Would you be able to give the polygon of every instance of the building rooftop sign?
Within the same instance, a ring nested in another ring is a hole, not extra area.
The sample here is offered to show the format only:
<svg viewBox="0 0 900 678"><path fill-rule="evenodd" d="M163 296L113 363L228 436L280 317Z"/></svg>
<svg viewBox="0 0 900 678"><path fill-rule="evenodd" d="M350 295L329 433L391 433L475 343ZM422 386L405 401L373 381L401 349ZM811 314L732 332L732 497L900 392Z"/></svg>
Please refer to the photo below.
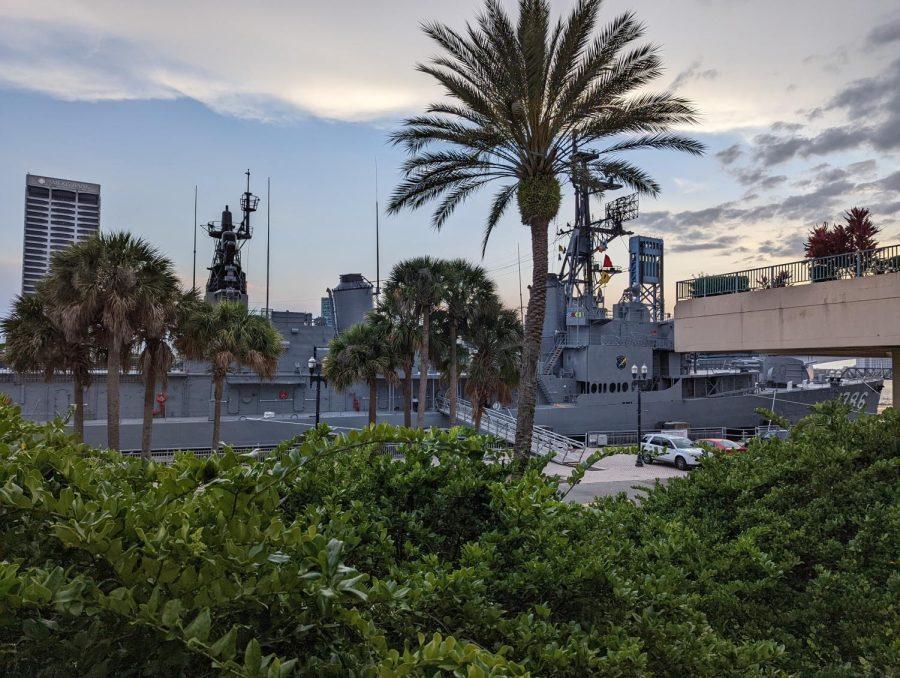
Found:
<svg viewBox="0 0 900 678"><path fill-rule="evenodd" d="M81 182L55 178L28 174L26 180L27 186L40 186L48 188L61 189L86 193L100 194L100 184Z"/></svg>

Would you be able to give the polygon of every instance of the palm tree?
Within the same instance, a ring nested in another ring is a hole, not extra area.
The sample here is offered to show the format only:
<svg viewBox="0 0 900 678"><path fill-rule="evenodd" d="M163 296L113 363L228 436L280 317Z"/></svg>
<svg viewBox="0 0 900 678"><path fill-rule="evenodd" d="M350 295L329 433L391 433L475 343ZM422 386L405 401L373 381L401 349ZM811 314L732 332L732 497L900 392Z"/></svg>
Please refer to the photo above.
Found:
<svg viewBox="0 0 900 678"><path fill-rule="evenodd" d="M503 309L497 304L485 303L472 319L467 339L473 348L467 369L466 392L471 399L473 411L473 428L479 429L484 407L495 399L507 405L512 399L512 388L518 385L523 329L517 313L508 309Z"/></svg>
<svg viewBox="0 0 900 678"><path fill-rule="evenodd" d="M377 417L377 388L379 374L389 380L393 378L396 367L396 355L390 344L384 325L376 322L368 322L354 325L332 339L329 345L329 351L323 363L323 375L337 390L342 391L362 381L369 387L368 420L369 424L375 424Z"/></svg>
<svg viewBox="0 0 900 678"><path fill-rule="evenodd" d="M580 182L595 182L598 174L627 185L642 194L657 195L660 186L640 168L622 159L618 153L638 149L672 149L698 154L704 149L700 143L670 130L675 126L695 122L695 112L690 102L667 93L636 93L662 72L657 48L651 45L630 46L643 35L643 27L630 12L617 18L599 32L595 32L601 0L580 0L567 18L551 26L549 0L520 0L517 25L495 0L487 0L476 25L462 33L434 22L423 29L446 53L417 68L440 82L451 100L432 104L424 115L409 118L391 138L411 155L403 166L405 177L391 196L389 212L418 207L442 197L431 220L439 229L458 205L487 182L503 181L492 205L484 233L483 252L491 233L515 196L522 223L530 229L533 260L532 281L525 332L518 405L516 449L521 456L529 452L534 413L536 376L546 298L548 226L558 211L561 199L560 179L578 172ZM591 160L577 154L587 144L607 140Z"/></svg>
<svg viewBox="0 0 900 678"><path fill-rule="evenodd" d="M165 294L158 301L160 313L151 319L138 330L143 347L138 360L144 381L144 391L141 456L147 461L150 457L152 437L153 413L157 381L165 388L169 371L174 361L174 355L169 339L185 309L198 301L196 291L183 293L173 279Z"/></svg>
<svg viewBox="0 0 900 678"><path fill-rule="evenodd" d="M420 363L419 398L417 417L417 428L424 428L424 424L429 365L429 340L432 311L440 304L442 290L441 267L438 261L428 256L421 256L402 261L394 266L384 288L386 297L395 298L401 303L411 307L417 320L421 319L421 330L419 334L419 359Z"/></svg>
<svg viewBox="0 0 900 678"><path fill-rule="evenodd" d="M175 335L175 346L186 358L207 361L211 364L214 393L214 406L212 450L218 450L221 425L221 406L226 376L233 366L246 367L261 377L271 379L275 374L278 358L282 351L281 336L267 318L250 313L243 303L225 301L212 305L206 302L190 303L191 310L183 315Z"/></svg>
<svg viewBox="0 0 900 678"><path fill-rule="evenodd" d="M447 327L449 386L449 417L451 426L456 423L458 391L458 359L457 342L461 330L477 304L481 303L485 298L496 297L496 286L488 277L484 268L470 263L464 259L454 259L442 262L443 292L443 303Z"/></svg>
<svg viewBox="0 0 900 678"><path fill-rule="evenodd" d="M411 409L412 399L412 372L415 360L415 356L420 340L420 326L412 305L403 301L397 293L389 294L384 292L377 309L369 315L367 322L376 326L387 339L395 354L397 366L403 370L403 406L404 426L408 428L412 425Z"/></svg>
<svg viewBox="0 0 900 678"><path fill-rule="evenodd" d="M89 340L84 336L77 341L69 341L63 331L51 318L47 312L44 296L40 290L35 294L16 297L10 314L4 318L0 324L6 339L4 357L10 367L18 373L41 372L48 382L57 372L68 372L73 375L74 389L73 398L75 406L74 419L74 430L79 443L84 441L84 390L91 382L92 351Z"/></svg>
<svg viewBox="0 0 900 678"><path fill-rule="evenodd" d="M95 334L107 360L107 425L108 447L119 450L120 371L130 356L130 348L137 341L140 328L159 322L170 289L177 284L171 262L145 241L124 231L108 234L102 233L55 253L44 286L49 313L62 328L70 340L91 331Z"/></svg>

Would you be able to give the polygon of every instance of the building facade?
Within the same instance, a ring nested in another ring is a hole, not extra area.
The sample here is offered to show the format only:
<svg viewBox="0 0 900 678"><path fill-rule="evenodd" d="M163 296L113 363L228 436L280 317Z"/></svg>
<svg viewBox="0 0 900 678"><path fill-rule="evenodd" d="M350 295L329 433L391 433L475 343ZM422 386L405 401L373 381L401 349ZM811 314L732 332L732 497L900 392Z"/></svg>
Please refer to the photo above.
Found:
<svg viewBox="0 0 900 678"><path fill-rule="evenodd" d="M321 307L320 312L323 319L323 324L328 327L335 327L334 307L333 300L330 296L321 298Z"/></svg>
<svg viewBox="0 0 900 678"><path fill-rule="evenodd" d="M50 259L53 253L96 234L100 225L100 185L97 184L26 174L22 288L22 294L34 293L37 284L49 270Z"/></svg>

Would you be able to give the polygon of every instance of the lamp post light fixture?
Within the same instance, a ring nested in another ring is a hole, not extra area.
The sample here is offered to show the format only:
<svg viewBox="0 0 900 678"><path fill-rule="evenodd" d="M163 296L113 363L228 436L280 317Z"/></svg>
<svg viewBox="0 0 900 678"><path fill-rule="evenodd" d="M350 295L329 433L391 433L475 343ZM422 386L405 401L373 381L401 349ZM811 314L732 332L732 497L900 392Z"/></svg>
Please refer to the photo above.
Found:
<svg viewBox="0 0 900 678"><path fill-rule="evenodd" d="M647 377L648 369L645 364L640 367L640 374L636 364L633 364L631 370L634 387L637 393L637 440L638 448L635 467L643 467L642 456L642 392L645 386L649 381Z"/></svg>
<svg viewBox="0 0 900 678"><path fill-rule="evenodd" d="M318 426L320 422L320 406L321 384L325 380L321 375L321 364L314 355L311 355L308 361L308 365L310 376L310 385L316 383L316 398L315 421L315 425Z"/></svg>

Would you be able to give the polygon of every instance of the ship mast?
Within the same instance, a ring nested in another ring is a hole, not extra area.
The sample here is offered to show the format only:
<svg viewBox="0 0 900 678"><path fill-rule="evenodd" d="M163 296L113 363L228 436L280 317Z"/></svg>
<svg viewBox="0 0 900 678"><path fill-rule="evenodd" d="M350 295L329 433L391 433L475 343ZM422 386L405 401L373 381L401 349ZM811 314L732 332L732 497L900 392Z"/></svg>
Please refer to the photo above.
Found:
<svg viewBox="0 0 900 678"><path fill-rule="evenodd" d="M569 303L574 301L586 308L602 308L604 302L601 288L612 274L618 273L621 269L595 264L594 255L603 253L611 240L617 237L632 234L622 228L622 222L637 217L637 195L633 194L606 204L606 217L597 221L592 220L590 210L590 195L601 195L605 192L622 188L621 184L616 183L609 178L600 178L593 174L591 164L600 157L598 153L590 150L577 150L577 139L573 138L573 152L571 179L575 192L575 223L559 231L558 235L570 234L568 245L565 249L559 277L564 286L565 294Z"/></svg>
<svg viewBox="0 0 900 678"><path fill-rule="evenodd" d="M242 270L240 252L245 242L252 238L250 215L257 210L259 198L250 192L250 169L246 171L246 188L241 197L242 220L235 229L231 212L227 204L218 226L213 222L209 222L206 227L207 234L216 241L212 264L209 268L210 274L206 288L206 299L212 303L223 301L237 301L246 305L248 300L246 288L246 273Z"/></svg>

